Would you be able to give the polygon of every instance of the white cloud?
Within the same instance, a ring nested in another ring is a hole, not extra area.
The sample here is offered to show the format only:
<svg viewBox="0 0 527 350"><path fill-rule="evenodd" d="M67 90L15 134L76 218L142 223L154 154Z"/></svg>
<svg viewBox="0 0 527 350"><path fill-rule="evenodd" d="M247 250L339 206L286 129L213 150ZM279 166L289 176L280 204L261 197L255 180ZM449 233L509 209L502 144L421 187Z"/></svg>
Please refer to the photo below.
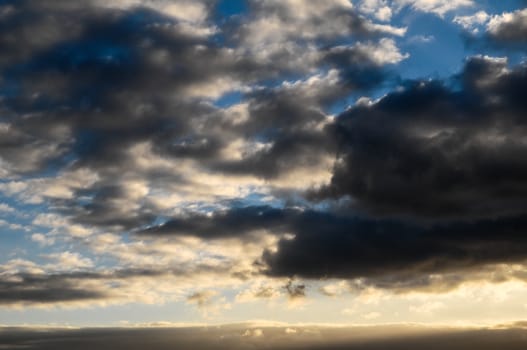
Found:
<svg viewBox="0 0 527 350"><path fill-rule="evenodd" d="M138 6L143 6L150 7L163 13L183 21L199 23L205 21L208 15L208 9L205 1L195 0L96 0L97 6L109 7L126 8Z"/></svg>
<svg viewBox="0 0 527 350"><path fill-rule="evenodd" d="M409 53L401 53L394 40L387 38L383 38L377 43L359 43L355 46L358 50L368 55L373 61L379 65L391 64L395 64L409 57Z"/></svg>
<svg viewBox="0 0 527 350"><path fill-rule="evenodd" d="M320 288L321 293L325 295L333 297L342 295L342 294L351 292L350 291L350 287L348 282L346 281L340 281L338 282L325 285Z"/></svg>
<svg viewBox="0 0 527 350"><path fill-rule="evenodd" d="M518 24L522 23L525 30L527 30L527 8L524 9L515 11L516 12L506 12L500 15L496 15L492 16L488 22L487 29L489 32L495 34L506 25L514 22Z"/></svg>
<svg viewBox="0 0 527 350"><path fill-rule="evenodd" d="M464 29L469 30L475 33L479 31L478 27L488 22L491 16L484 11L479 11L473 15L461 16L456 16L453 21L457 24L463 27Z"/></svg>
<svg viewBox="0 0 527 350"><path fill-rule="evenodd" d="M394 0L394 5L399 9L405 6L411 6L413 9L425 12L428 12L436 14L440 16L444 16L448 12L467 7L471 7L475 5L474 0Z"/></svg>
<svg viewBox="0 0 527 350"><path fill-rule="evenodd" d="M0 212L3 213L11 213L15 212L15 209L8 205L4 203L0 203Z"/></svg>
<svg viewBox="0 0 527 350"><path fill-rule="evenodd" d="M409 43L422 44L430 43L434 41L435 41L435 37L432 35L416 35L409 38L408 37L408 41Z"/></svg>
<svg viewBox="0 0 527 350"><path fill-rule="evenodd" d="M283 1L271 0L253 2L256 6L256 18L245 25L244 45L263 59L270 59L281 52L289 52L292 58L301 55L301 59L297 62L298 67L309 66L310 59L316 52L316 48L304 45L299 47L296 41L301 40L309 41L322 38L332 38L358 34L354 31L366 31L384 33L391 35L404 35L406 28L399 28L386 24L380 25L357 15L350 1L342 0L289 0ZM390 16L389 7L376 12L386 19Z"/></svg>
<svg viewBox="0 0 527 350"><path fill-rule="evenodd" d="M35 242L36 242L42 246L48 246L52 245L55 241L55 238L50 236L39 233L34 233L36 234L31 235L31 240Z"/></svg>
<svg viewBox="0 0 527 350"><path fill-rule="evenodd" d="M36 226L43 227L51 229L50 234L53 235L64 235L69 238L69 237L80 238L84 238L92 234L95 230L78 224L72 223L69 218L58 214L52 213L40 213L33 219L32 224ZM40 236L36 236L35 242L42 241ZM48 237L46 241L51 242L52 237Z"/></svg>
<svg viewBox="0 0 527 350"><path fill-rule="evenodd" d="M59 174L55 177L46 177L34 178L26 180L14 180L0 184L0 191L6 195L14 197L23 202L34 204L41 203L46 199L69 199L73 197L75 191L79 189L87 188L94 184L98 179L98 175L94 172L87 169L80 169L65 171Z"/></svg>
<svg viewBox="0 0 527 350"><path fill-rule="evenodd" d="M48 254L43 256L44 258L52 260L53 262L50 266L54 269L59 270L70 271L80 269L84 269L93 267L94 265L93 261L86 257L82 257L79 253L75 253L67 251L60 253Z"/></svg>
<svg viewBox="0 0 527 350"><path fill-rule="evenodd" d="M377 19L381 21L389 21L393 14L392 8L389 6L389 2L386 0L362 0L359 7L360 11L373 16Z"/></svg>

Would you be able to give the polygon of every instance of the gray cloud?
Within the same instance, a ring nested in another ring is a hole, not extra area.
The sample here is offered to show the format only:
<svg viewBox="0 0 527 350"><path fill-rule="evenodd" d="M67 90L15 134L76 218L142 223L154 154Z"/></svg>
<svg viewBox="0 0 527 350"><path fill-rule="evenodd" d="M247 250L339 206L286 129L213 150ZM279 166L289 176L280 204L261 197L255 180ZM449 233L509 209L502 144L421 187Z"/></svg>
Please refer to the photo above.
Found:
<svg viewBox="0 0 527 350"><path fill-rule="evenodd" d="M387 77L381 64L375 62L373 49L398 49L372 44L333 49L333 43L314 50L304 66L291 66L291 56L279 54L269 61L257 56L265 50L247 51L243 33L261 17L274 15L286 22L293 17L312 32L305 39L297 28L283 39L307 52L317 37L335 38L356 33L362 38L378 37L384 31L348 9L341 13L339 4L317 3L321 11L338 14L339 21L325 21L318 11L306 5L307 17L297 17L297 11L278 11L284 4L253 3L250 14L240 23L229 22L217 32L204 35L183 26L181 20L150 7L130 7L102 6L96 0L75 4L63 1L51 2L8 1L3 5L6 18L0 40L11 48L0 63L3 76L0 86L2 114L0 134L5 135L0 143L1 171L3 176L37 175L46 170L59 172L89 169L98 179L92 184L73 188L74 195L53 199L54 206L81 224L119 229L138 229L151 222L161 213L151 203L131 194L123 180L155 183L159 188L190 184L181 174L154 166L146 170L138 170L137 157L131 150L146 145L154 158L176 162L193 161L196 165L194 171L220 176L251 176L257 179L276 179L295 170L316 166L329 159L334 151L334 142L324 134L323 124L328 122L324 110L352 91L371 88ZM211 100L236 89L246 91L241 98L248 106L248 118L240 122L229 110L213 106ZM238 159L224 159L233 139L247 143L249 149ZM255 86L286 75L299 78L298 83L279 86ZM318 82L300 79L306 74L320 70L333 72L318 77ZM261 150L252 144L266 144ZM212 6L205 6L211 16Z"/></svg>
<svg viewBox="0 0 527 350"><path fill-rule="evenodd" d="M178 267L146 267L128 268L124 267L105 271L98 270L69 271L55 272L51 271L35 273L28 272L4 271L0 277L0 306L26 306L31 305L40 307L58 304L65 305L91 305L99 303L128 302L140 300L145 291L137 290L134 284L138 281L153 281L157 279L178 278L191 278L196 275L208 273L227 276L229 266L218 266L204 265L188 266L182 265Z"/></svg>
<svg viewBox="0 0 527 350"><path fill-rule="evenodd" d="M506 13L493 17L488 24L488 30L487 32L491 40L497 43L512 45L524 45L527 41L527 9L520 9L511 13Z"/></svg>
<svg viewBox="0 0 527 350"><path fill-rule="evenodd" d="M337 198L348 195L356 202L356 209L382 215L399 215L434 219L449 218L483 218L525 214L525 208L522 204L527 193L525 178L527 166L522 155L526 152L524 141L526 129L524 114L527 106L518 93L526 88L526 68L522 65L508 72L504 61L481 58L473 58L468 61L458 80L460 89L452 89L440 81L411 82L400 92L391 93L374 104L354 107L339 117L333 128L333 136L339 140L339 157L330 185L320 191L319 196Z"/></svg>
<svg viewBox="0 0 527 350"><path fill-rule="evenodd" d="M468 280L480 278L496 264L523 263L527 258L525 251L527 243L523 238L523 233L527 227L525 216L469 221L451 221L431 225L405 220L394 220L356 217L344 211L339 214L311 210L289 209L284 210L268 207L246 207L233 209L210 216L187 216L169 221L165 224L142 231L143 235L168 235L195 236L208 239L233 238L252 240L251 231L264 230L278 234L290 234L278 242L276 250L264 252L260 260L255 262L263 274L273 277L295 277L311 279L334 278L355 280L362 279L364 284L403 292L416 289L442 291L453 289ZM495 280L524 279L520 274L501 274L494 271ZM286 289L292 296L302 291L290 282Z"/></svg>
<svg viewBox="0 0 527 350"><path fill-rule="evenodd" d="M40 350L52 349L56 350L69 349L112 349L125 346L128 350L149 348L154 350L171 349L175 347L182 349L269 349L307 349L311 350L326 349L334 350L355 349L367 349L371 350L384 349L443 349L447 347L454 350L461 350L474 347L484 350L503 348L514 350L526 348L525 330L519 326L509 325L502 329L479 329L471 330L451 328L447 329L411 326L347 327L343 328L321 327L294 327L295 333L286 333L286 327L260 327L262 337L244 337L248 330L255 330L254 326L249 328L242 324L210 327L116 329L116 328L70 330L52 329L42 331L20 328L6 328L0 332L0 345L13 349L22 348Z"/></svg>
<svg viewBox="0 0 527 350"><path fill-rule="evenodd" d="M376 286L387 288L417 288L431 285L430 275L472 271L496 263L523 262L527 187L525 99L527 69L523 65L510 69L505 61L479 57L468 60L461 74L450 82L436 80L405 82L403 87L372 103L359 103L333 119L326 112L354 92L369 92L391 76L385 65L397 63L406 57L386 35L401 35L405 30L374 24L341 2L313 1L296 8L293 1L251 1L248 16L235 16L207 34L181 26L181 20L149 7L114 8L60 1L5 1L1 13L0 47L6 49L0 60L1 73L0 176L9 177L86 170L95 179L88 184L71 184L62 196L43 194L55 210L77 224L117 231L129 230L140 236L189 235L211 240L230 238L252 240L250 233L258 230L293 234L278 241L277 251L267 251L256 264L266 276L283 277L367 279ZM203 176L215 177L211 187L222 187L225 178L235 182L246 176L253 182L267 180L273 194L272 182L301 169L310 178L309 170L326 166L329 160L337 159L329 185L311 190L298 207L234 206L232 201L221 202L231 208L208 215L191 211L174 215L173 205L153 201L152 194L181 194L186 185L193 192L208 181ZM0 281L0 303L43 303L108 298L106 289L82 289L77 281L128 278L126 271L111 275L18 275ZM232 109L215 106L212 100L237 91L241 117ZM518 40L514 35L520 25L513 20L491 32L500 40ZM304 294L303 284L285 286L290 295ZM322 200L332 203L323 210L306 209ZM463 280L453 275L446 283L455 286ZM163 272L144 270L130 275L159 274ZM340 45L343 37L354 40L348 46ZM155 227L156 218L169 218ZM233 141L242 145L233 152Z"/></svg>
<svg viewBox="0 0 527 350"><path fill-rule="evenodd" d="M208 239L232 237L241 237L245 234L251 231L265 229L276 232L280 231L287 228L293 218L299 214L293 210L285 210L263 206L260 207L248 207L232 209L209 216L202 214L191 214L172 219L161 225L145 229L139 233L145 235L164 235L168 234L177 235L187 235L196 236Z"/></svg>
<svg viewBox="0 0 527 350"><path fill-rule="evenodd" d="M90 290L79 287L77 282L81 276L39 275L33 275L23 274L0 279L0 304L4 305L17 304L31 304L35 303L42 304L49 304L61 302L67 302L102 299L109 297L104 291L98 290Z"/></svg>
<svg viewBox="0 0 527 350"><path fill-rule="evenodd" d="M294 299L303 298L306 296L306 286L303 284L296 284L291 280L289 280L285 287L284 287L290 299Z"/></svg>
<svg viewBox="0 0 527 350"><path fill-rule="evenodd" d="M525 230L525 218L481 221L473 223L453 223L425 228L402 222L339 217L321 213L308 213L296 222L289 231L296 236L292 239L284 239L279 242L276 252L268 252L263 255L264 271L272 276L285 276L317 279L322 278L364 279L365 283L379 287L397 290L428 289L450 289L471 278L471 272L488 265L506 263L522 263L525 259L525 243L521 236ZM508 276L504 278L516 278L521 276ZM444 278L436 278L443 273Z"/></svg>

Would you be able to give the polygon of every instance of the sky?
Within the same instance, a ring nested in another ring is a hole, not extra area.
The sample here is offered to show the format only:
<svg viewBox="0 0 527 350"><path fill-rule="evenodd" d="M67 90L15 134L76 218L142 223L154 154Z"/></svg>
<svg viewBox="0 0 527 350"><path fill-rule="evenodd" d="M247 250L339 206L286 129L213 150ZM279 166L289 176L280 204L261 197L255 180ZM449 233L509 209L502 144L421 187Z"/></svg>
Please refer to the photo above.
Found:
<svg viewBox="0 0 527 350"><path fill-rule="evenodd" d="M527 313L527 98L527 2L519 0L84 0L0 0L0 325L7 327L122 327L222 325L255 322L276 325L377 326L391 324L469 327L519 326ZM249 336L262 336L260 329L247 329Z"/></svg>

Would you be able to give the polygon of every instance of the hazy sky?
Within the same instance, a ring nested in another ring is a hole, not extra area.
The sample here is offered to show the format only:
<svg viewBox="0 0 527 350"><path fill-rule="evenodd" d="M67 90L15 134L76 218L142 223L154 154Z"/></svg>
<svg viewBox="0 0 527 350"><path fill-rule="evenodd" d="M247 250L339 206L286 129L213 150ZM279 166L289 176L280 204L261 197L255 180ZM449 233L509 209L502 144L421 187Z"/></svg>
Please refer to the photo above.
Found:
<svg viewBox="0 0 527 350"><path fill-rule="evenodd" d="M486 325L523 320L527 311L527 62L527 1L417 0L0 0L0 325L113 326L195 324L221 324L257 320L309 324L356 324L419 323L459 325Z"/></svg>

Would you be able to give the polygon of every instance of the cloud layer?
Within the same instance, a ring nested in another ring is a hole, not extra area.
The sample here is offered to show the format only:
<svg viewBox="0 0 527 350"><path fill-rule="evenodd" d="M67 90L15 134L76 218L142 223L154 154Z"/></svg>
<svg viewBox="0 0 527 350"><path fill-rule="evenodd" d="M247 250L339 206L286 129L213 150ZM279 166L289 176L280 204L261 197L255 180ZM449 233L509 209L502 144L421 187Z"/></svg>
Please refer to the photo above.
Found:
<svg viewBox="0 0 527 350"><path fill-rule="evenodd" d="M521 349L525 347L524 330L520 324L500 329L435 329L413 326L359 327L334 328L328 327L304 326L291 328L279 326L229 325L212 328L190 327L176 328L98 329L70 330L53 329L49 330L13 329L6 328L0 335L0 344L9 348L48 349L69 349L73 347L80 349L112 349L118 346L125 346L130 349L143 349L147 347L156 350L178 348L186 349L191 347L197 349L243 349L248 347L256 349L296 349L300 348L313 350L320 349L384 349L388 348L399 349L409 348L443 349L447 347L455 350L475 346L483 350L496 348Z"/></svg>
<svg viewBox="0 0 527 350"><path fill-rule="evenodd" d="M527 67L514 56L524 52L526 10L514 9L502 14L488 14L472 1L344 1L247 1L242 12L221 16L222 1L88 1L82 3L67 1L0 1L0 118L0 191L6 203L0 206L1 226L20 233L25 246L0 260L0 304L4 306L73 306L138 301L149 303L176 301L198 306L210 315L231 305L220 291L231 286L238 302L283 297L292 305L310 295L309 283L340 279L338 286L381 289L403 294L414 291L447 292L471 281L526 281L521 271L509 267L526 261L527 135L526 111ZM407 80L401 73L411 56L406 33L414 30L409 13L473 30L471 36L511 57L468 53L463 66L450 76ZM332 287L325 295L338 295Z"/></svg>

